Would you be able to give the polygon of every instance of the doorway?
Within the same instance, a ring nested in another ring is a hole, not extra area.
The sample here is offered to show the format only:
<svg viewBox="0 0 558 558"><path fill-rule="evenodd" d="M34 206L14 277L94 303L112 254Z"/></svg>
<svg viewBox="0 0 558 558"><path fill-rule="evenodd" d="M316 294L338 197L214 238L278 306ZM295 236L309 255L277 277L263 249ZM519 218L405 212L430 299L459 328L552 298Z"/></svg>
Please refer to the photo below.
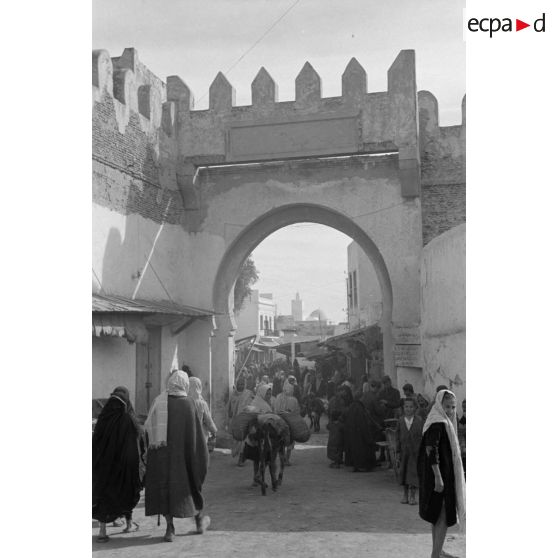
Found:
<svg viewBox="0 0 558 558"><path fill-rule="evenodd" d="M161 327L152 327L148 326L147 328L149 335L147 344L136 344L136 390L135 407L136 413L141 420L146 419L151 404L156 396L160 393L161 377Z"/></svg>

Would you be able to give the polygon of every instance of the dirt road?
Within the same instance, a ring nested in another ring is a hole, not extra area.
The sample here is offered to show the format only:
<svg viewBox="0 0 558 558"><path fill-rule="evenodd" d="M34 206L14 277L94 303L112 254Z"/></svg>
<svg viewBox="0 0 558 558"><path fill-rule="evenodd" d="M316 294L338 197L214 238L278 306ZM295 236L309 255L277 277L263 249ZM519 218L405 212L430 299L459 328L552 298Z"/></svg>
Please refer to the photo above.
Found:
<svg viewBox="0 0 558 558"><path fill-rule="evenodd" d="M371 473L353 473L351 468L330 469L326 454L327 431L312 436L308 443L297 447L293 453L293 465L286 468L283 484L275 494L270 489L267 496L262 496L259 488L252 488L252 462L241 468L237 467L230 454L217 450L211 454L210 471L204 489L206 511L211 517L211 528L203 536L189 535L194 527L192 519L175 519L177 535L173 543L163 543L164 518L157 528L157 517L145 517L142 500L134 512L134 520L140 524L140 531L130 534L121 534L122 528L109 528L110 542L102 544L96 542L96 521L93 530L93 551L95 558L132 558L177 556L208 557L249 556L267 558L288 556L325 557L336 556L386 558L430 558L430 526L418 517L418 507L400 504L401 494L391 469L382 467ZM465 537L452 527L444 550L461 558L465 558Z"/></svg>

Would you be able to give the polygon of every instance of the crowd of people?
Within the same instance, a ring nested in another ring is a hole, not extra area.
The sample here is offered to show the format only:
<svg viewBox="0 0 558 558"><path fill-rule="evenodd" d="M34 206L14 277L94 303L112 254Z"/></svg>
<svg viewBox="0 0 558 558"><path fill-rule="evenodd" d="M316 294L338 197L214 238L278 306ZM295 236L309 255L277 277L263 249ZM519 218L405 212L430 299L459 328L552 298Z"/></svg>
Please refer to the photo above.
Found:
<svg viewBox="0 0 558 558"><path fill-rule="evenodd" d="M373 471L378 463L387 459L384 442L388 427L395 435L395 466L402 489L402 504L418 505L420 517L432 524L433 557L444 555L442 548L447 528L464 519L465 503L465 400L459 420L456 411L456 396L445 386L439 386L431 404L425 396L415 393L412 384L402 386L403 396L386 375L379 382L364 375L358 385L338 370L326 376L322 370L300 369L296 359L292 367L250 366L240 370L225 408L229 422L246 408L263 413L283 413L308 414L313 422L317 412L318 432L321 412L327 412L328 424L327 457L332 468L350 467L355 472ZM138 422L126 388L121 386L114 389L99 416L93 435L93 518L100 522L98 542L107 542L106 524L125 518L125 533L140 528L132 519L132 512L139 500L141 489L145 488L145 515L163 515L166 521L165 541L173 541L175 532L173 518L194 517L198 534L204 533L211 519L203 513L202 487L208 470L209 458L208 441L217 434L217 429L202 393L202 382L185 367L170 374L165 391L154 400L143 428ZM234 441L231 452L238 466L243 466L253 451L248 436L243 442ZM294 443L287 447L286 465L290 464Z"/></svg>

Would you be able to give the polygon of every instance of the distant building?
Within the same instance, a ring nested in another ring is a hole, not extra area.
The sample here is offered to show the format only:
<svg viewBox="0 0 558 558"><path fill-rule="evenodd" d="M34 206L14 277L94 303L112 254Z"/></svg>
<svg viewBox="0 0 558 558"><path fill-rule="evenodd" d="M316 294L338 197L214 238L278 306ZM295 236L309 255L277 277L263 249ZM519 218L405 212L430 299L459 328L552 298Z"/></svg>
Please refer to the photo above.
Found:
<svg viewBox="0 0 558 558"><path fill-rule="evenodd" d="M252 335L271 336L276 335L276 306L271 293L261 293L257 290L253 290L244 302L241 309L235 317L237 328L235 336L236 339L242 339Z"/></svg>
<svg viewBox="0 0 558 558"><path fill-rule="evenodd" d="M291 304L292 316L294 321L303 321L303 302L299 295L298 291L294 300L291 300Z"/></svg>
<svg viewBox="0 0 558 558"><path fill-rule="evenodd" d="M292 315L278 315L276 318L276 328L280 336L282 332L287 332L296 331L295 321Z"/></svg>

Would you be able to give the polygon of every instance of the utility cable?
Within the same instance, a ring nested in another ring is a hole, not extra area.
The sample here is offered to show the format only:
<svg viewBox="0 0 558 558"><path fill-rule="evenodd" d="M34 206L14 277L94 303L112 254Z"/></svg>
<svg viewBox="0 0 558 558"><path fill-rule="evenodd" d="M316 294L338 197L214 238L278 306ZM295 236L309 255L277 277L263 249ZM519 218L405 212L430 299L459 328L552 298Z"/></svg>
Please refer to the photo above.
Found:
<svg viewBox="0 0 558 558"><path fill-rule="evenodd" d="M279 23L301 0L296 0L266 31L223 73L226 76L244 59L246 55L254 49ZM209 93L209 89L198 101L198 102L205 98Z"/></svg>
<svg viewBox="0 0 558 558"><path fill-rule="evenodd" d="M104 290L102 284L95 271L93 267L92 269L93 275L94 275L99 285L100 290L104 293Z"/></svg>

